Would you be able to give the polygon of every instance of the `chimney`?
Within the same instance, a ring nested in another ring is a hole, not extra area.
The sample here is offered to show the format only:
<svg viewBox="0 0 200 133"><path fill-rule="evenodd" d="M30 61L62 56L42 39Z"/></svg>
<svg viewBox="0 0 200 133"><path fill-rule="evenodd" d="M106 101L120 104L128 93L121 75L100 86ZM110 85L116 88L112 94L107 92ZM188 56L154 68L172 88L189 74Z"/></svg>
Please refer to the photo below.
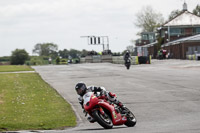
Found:
<svg viewBox="0 0 200 133"><path fill-rule="evenodd" d="M184 1L183 7L183 11L187 11L187 5Z"/></svg>

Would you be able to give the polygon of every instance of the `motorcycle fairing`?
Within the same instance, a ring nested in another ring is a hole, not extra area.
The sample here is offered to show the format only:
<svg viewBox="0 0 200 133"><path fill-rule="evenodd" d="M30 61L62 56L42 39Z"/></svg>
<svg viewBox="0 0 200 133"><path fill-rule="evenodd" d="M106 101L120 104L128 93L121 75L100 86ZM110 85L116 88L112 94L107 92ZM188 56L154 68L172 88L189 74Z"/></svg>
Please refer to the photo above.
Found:
<svg viewBox="0 0 200 133"><path fill-rule="evenodd" d="M84 108L92 117L92 112L99 109L100 113L101 113L105 112L101 109L104 108L102 109L107 109L110 113L112 117L112 121L114 125L120 125L124 124L127 120L126 116L121 116L121 114L117 112L116 111L114 107L114 105L110 104L102 99L98 99L93 93L94 92L90 92L86 93L83 97L84 101ZM97 108L94 106L99 106L99 108Z"/></svg>
<svg viewBox="0 0 200 133"><path fill-rule="evenodd" d="M125 116L122 117L120 113L117 113L114 107L114 105L110 105L109 103L105 102L99 102L98 104L102 107L106 109L110 112L111 112L112 117L112 121L114 125L120 125L124 124L127 120Z"/></svg>

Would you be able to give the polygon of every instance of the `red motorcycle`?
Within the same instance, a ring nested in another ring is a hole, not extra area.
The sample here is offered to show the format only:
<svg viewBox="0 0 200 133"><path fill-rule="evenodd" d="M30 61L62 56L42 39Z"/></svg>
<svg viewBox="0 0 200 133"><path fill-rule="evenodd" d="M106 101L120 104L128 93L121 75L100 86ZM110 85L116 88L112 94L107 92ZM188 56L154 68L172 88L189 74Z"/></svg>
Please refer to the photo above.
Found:
<svg viewBox="0 0 200 133"><path fill-rule="evenodd" d="M112 125L123 125L123 124L129 127L131 127L135 126L136 122L136 119L133 113L127 108L126 109L122 111L122 109L109 101L105 99L105 95L98 96L96 95L92 92L88 92L83 96L84 102L84 107L85 111L97 121L100 125L106 129L110 129L114 126Z"/></svg>

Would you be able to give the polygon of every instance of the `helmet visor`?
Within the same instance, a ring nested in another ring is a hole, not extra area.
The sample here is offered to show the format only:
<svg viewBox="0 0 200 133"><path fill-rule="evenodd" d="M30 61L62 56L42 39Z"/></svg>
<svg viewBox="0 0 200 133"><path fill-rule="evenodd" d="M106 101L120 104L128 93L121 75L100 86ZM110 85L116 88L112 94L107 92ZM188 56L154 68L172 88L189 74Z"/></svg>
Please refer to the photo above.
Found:
<svg viewBox="0 0 200 133"><path fill-rule="evenodd" d="M78 95L83 95L85 88L84 84L81 88L76 89Z"/></svg>
<svg viewBox="0 0 200 133"><path fill-rule="evenodd" d="M81 95L83 91L80 87L78 90L77 88L77 94L80 95Z"/></svg>

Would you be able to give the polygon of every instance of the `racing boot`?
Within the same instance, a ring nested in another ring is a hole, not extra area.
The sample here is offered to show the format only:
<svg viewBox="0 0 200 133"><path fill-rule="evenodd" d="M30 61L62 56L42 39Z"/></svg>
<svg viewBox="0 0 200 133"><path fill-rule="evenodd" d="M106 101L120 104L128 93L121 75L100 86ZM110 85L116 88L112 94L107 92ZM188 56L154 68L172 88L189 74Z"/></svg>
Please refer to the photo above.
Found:
<svg viewBox="0 0 200 133"><path fill-rule="evenodd" d="M113 102L118 106L121 108L122 112L122 114L124 114L128 112L125 106L118 100L117 101L117 97L116 94L109 92L108 95L108 99Z"/></svg>
<svg viewBox="0 0 200 133"><path fill-rule="evenodd" d="M124 114L128 113L128 111L124 105L120 102L118 101L117 105L121 108L122 112L122 114Z"/></svg>

